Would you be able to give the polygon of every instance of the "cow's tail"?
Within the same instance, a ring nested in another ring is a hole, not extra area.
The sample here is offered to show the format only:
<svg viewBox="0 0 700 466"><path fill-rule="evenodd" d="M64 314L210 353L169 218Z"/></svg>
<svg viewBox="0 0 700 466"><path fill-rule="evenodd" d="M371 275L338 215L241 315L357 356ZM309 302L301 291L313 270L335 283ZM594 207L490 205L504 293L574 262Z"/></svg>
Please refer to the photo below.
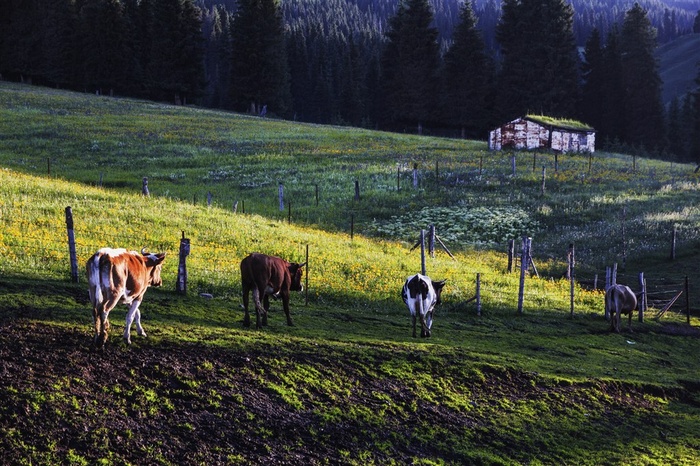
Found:
<svg viewBox="0 0 700 466"><path fill-rule="evenodd" d="M87 262L87 271L89 287L89 292L92 305L96 306L103 301L102 288L100 280L100 254L96 254Z"/></svg>

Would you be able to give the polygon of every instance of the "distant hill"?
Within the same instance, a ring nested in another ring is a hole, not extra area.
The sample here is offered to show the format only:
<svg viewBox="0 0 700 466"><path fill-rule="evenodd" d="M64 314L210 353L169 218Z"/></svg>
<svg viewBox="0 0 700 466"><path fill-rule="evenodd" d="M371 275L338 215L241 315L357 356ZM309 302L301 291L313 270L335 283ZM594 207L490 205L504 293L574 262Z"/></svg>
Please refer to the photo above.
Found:
<svg viewBox="0 0 700 466"><path fill-rule="evenodd" d="M662 98L664 103L668 104L674 97L681 97L690 91L694 90L697 86L694 81L698 75L700 60L700 34L696 33L682 36L659 47L657 51L660 76L663 82Z"/></svg>

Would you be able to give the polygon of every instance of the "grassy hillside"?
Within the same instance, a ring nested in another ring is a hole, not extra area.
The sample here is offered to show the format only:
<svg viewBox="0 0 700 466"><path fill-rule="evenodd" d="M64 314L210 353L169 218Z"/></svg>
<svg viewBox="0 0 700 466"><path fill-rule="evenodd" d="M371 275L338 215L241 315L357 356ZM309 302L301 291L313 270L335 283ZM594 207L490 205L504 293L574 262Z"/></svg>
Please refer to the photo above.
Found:
<svg viewBox="0 0 700 466"><path fill-rule="evenodd" d="M666 105L675 97L681 98L689 92L697 88L695 81L698 75L698 63L700 59L700 34L690 34L682 36L660 47L657 52L659 63L660 76L663 82L663 101Z"/></svg>
<svg viewBox="0 0 700 466"><path fill-rule="evenodd" d="M0 84L0 345L2 462L17 464L523 464L695 464L699 458L697 334L675 310L659 321L633 322L634 333L610 334L602 316L602 293L575 286L575 315L570 315L569 282L552 277L564 271L562 255L571 240L581 252L581 270L591 273L626 251L626 268L674 278L695 264L697 184L692 168L610 154L558 157L547 154L492 154L480 142L433 139L270 121L227 114ZM103 355L89 352L91 322L84 283L70 284L64 212L68 205L73 212L80 267L94 250L106 244L168 252L162 289L149 289L142 307L148 337L125 349L119 341L123 309L114 312L112 337ZM237 264L249 251L261 251L303 261L309 248L308 293L293 296L294 327L287 327L275 301L268 329L243 329ZM411 249L419 229L433 221L456 259L439 250L426 264L430 276L449 281L429 340L411 338L408 314L399 296L404 278L420 270L420 253ZM540 277L527 276L522 316L516 312L519 273L507 273L504 239L532 234ZM178 243L183 232L191 241L188 295L174 293ZM681 231L677 260L668 262L665 226L674 223ZM476 273L481 276L482 316L477 316L474 301ZM285 210L278 210L278 182L284 182ZM140 196L142 176L149 176L150 198ZM412 186L413 161L419 164L417 188ZM353 200L355 179L360 181L361 200ZM542 193L542 164L549 174Z"/></svg>

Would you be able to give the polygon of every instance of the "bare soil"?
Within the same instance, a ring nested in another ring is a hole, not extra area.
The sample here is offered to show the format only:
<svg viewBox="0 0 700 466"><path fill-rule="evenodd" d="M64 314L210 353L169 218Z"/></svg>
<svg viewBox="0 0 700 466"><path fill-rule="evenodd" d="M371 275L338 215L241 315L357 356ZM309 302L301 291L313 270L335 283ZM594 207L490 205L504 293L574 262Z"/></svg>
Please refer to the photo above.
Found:
<svg viewBox="0 0 700 466"><path fill-rule="evenodd" d="M91 351L85 329L70 329L21 321L0 322L0 464L67 464L77 457L86 464L269 464L410 464L418 458L440 459L447 464L464 464L472 461L449 436L467 432L471 446L497 452L497 456L526 462L531 443L514 441L494 426L489 414L525 399L545 400L548 413L564 412L573 405L596 412L610 425L621 423L629 411L653 412L655 405L637 389L614 383L596 386L606 393L603 402L585 386L541 386L536 375L493 368L484 380L458 381L469 385L474 411L461 412L441 403L424 401L414 396L404 382L388 377L371 377L352 362L322 352L291 352L283 357L355 379L356 390L336 401L325 393L309 393L301 406L292 406L261 381L272 368L273 355L262 352L244 352L204 346L142 343L139 339L129 348L119 342L114 332L103 354ZM375 420L340 416L332 423L320 411L322 405L327 413L335 403L343 412L357 403L384 414ZM381 361L364 361L375 366ZM434 425L434 433L424 430Z"/></svg>

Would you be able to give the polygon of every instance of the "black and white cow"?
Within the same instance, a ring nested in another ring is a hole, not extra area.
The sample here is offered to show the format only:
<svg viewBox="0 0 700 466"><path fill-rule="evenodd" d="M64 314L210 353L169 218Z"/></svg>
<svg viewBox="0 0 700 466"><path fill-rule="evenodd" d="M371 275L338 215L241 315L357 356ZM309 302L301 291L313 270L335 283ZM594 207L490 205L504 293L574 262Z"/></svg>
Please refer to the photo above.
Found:
<svg viewBox="0 0 700 466"><path fill-rule="evenodd" d="M411 336L416 337L416 320L420 317L421 329L421 337L430 337L433 317L434 307L441 302L440 295L447 280L437 281L432 281L428 276L417 274L408 278L403 286L402 295L403 300L407 305L412 317L413 332Z"/></svg>

